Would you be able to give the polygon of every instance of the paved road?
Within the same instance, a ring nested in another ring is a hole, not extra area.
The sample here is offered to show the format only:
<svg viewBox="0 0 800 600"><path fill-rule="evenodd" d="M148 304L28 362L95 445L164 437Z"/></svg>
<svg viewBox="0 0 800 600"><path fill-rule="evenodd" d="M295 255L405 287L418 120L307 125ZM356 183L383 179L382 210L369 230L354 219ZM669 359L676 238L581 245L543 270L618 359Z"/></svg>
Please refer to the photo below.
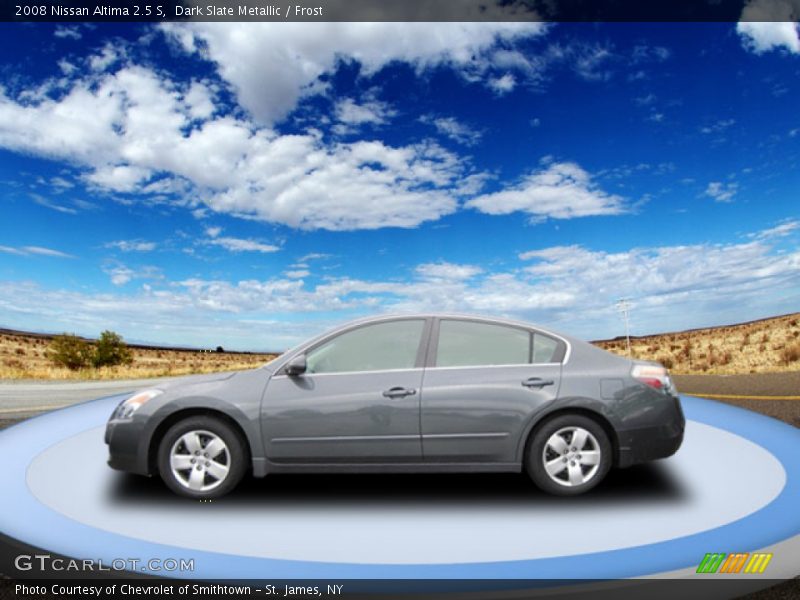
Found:
<svg viewBox="0 0 800 600"><path fill-rule="evenodd" d="M732 404L773 417L800 428L800 400L774 399L774 397L800 397L800 370L791 372L738 375L675 375L674 378L679 391L684 394L698 396Z"/></svg>
<svg viewBox="0 0 800 600"><path fill-rule="evenodd" d="M730 375L673 375L679 390L683 393L700 395L704 393L719 395L760 396L766 397L775 396L791 396L800 397L800 370L776 373Z"/></svg>
<svg viewBox="0 0 800 600"><path fill-rule="evenodd" d="M45 411L92 399L137 390L160 382L172 380L177 378L148 379L105 381L56 381L12 380L0 382L0 419L15 419L24 418Z"/></svg>

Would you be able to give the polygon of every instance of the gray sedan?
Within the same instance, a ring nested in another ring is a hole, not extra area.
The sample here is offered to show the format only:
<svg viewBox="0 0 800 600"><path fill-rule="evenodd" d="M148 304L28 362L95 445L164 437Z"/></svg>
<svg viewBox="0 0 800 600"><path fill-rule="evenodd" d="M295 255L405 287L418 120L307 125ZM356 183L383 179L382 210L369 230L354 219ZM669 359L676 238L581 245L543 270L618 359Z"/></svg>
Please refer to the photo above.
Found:
<svg viewBox="0 0 800 600"><path fill-rule="evenodd" d="M356 321L297 346L259 369L190 378L136 393L117 406L108 423L105 438L110 450L109 466L142 475L159 475L175 493L194 498L218 497L232 490L248 472L255 477L287 472L527 472L539 488L553 494L575 496L598 485L610 469L673 455L682 443L685 421L675 388L666 369L656 363L630 360L611 354L582 341L526 323L474 316L426 314L378 317Z"/></svg>

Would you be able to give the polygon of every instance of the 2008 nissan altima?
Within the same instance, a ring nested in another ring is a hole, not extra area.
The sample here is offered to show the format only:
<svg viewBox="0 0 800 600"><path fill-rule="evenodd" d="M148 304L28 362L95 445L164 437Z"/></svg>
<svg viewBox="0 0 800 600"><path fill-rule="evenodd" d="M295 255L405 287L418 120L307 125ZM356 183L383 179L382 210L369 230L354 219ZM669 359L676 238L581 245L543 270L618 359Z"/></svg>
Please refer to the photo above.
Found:
<svg viewBox="0 0 800 600"><path fill-rule="evenodd" d="M356 321L302 344L258 369L190 378L133 394L117 407L107 425L105 439L110 451L109 466L142 475L159 475L175 493L194 498L213 498L231 491L247 473L257 477L286 472L526 472L541 490L557 495L576 495L598 486L610 469L673 455L682 443L685 422L677 392L666 369L659 364L622 358L577 339L526 323L473 316L428 314L378 317Z"/></svg>

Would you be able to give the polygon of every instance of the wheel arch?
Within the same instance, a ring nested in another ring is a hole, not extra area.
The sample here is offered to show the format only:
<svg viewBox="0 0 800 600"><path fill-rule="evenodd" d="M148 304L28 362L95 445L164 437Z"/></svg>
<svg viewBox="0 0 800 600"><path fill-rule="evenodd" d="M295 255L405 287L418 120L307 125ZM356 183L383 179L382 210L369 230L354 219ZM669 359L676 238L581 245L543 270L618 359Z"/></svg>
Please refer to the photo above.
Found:
<svg viewBox="0 0 800 600"><path fill-rule="evenodd" d="M189 407L176 410L169 414L160 421L149 438L146 450L146 462L148 473L152 475L158 473L158 448L166 432L175 424L190 417L205 416L216 418L228 425L234 430L239 437L247 454L245 463L249 473L252 469L252 459L253 453L249 438L241 424L235 418L223 411L207 407Z"/></svg>
<svg viewBox="0 0 800 600"><path fill-rule="evenodd" d="M552 419L566 415L579 415L590 419L597 423L604 431L612 446L613 467L619 466L619 440L616 430L608 417L598 410L585 406L562 406L546 413L532 420L522 438L523 442L518 451L519 463L524 466L527 460L529 446L537 430Z"/></svg>

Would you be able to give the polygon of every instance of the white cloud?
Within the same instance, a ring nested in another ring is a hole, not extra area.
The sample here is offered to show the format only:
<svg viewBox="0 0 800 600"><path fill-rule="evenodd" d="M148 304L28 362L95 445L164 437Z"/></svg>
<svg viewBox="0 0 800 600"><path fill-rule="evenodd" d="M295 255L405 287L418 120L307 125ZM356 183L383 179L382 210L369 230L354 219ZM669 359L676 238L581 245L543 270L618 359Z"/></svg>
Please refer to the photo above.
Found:
<svg viewBox="0 0 800 600"><path fill-rule="evenodd" d="M797 22L800 11L800 0L752 0L743 8L741 16L736 28L744 47L748 50L758 54L777 49L782 49L793 54L800 54L800 26Z"/></svg>
<svg viewBox="0 0 800 600"><path fill-rule="evenodd" d="M115 248L125 252L146 252L153 251L156 247L156 243L142 240L120 240L118 241L109 242L105 244L105 248Z"/></svg>
<svg viewBox="0 0 800 600"><path fill-rule="evenodd" d="M67 189L73 188L74 184L70 181L60 176L57 176L50 179L50 184L55 187L62 190Z"/></svg>
<svg viewBox="0 0 800 600"><path fill-rule="evenodd" d="M222 247L227 250L233 252L248 252L271 253L279 251L280 247L273 244L268 244L258 240L246 239L224 236L220 237L223 228L217 226L209 226L205 230L210 239L201 241L202 244Z"/></svg>
<svg viewBox="0 0 800 600"><path fill-rule="evenodd" d="M18 247L0 246L0 252L22 256L37 255L42 256L62 258L75 258L73 255L45 247L37 246L28 246Z"/></svg>
<svg viewBox="0 0 800 600"><path fill-rule="evenodd" d="M756 301L764 289L789 289L800 280L800 252L789 254L776 254L768 244L759 241L740 244L668 246L635 249L617 253L588 250L580 246L555 247L521 253L520 259L536 261L526 271L544 286L553 286L574 296L578 307L591 318L594 311L605 311L618 297L634 297L643 311L641 323L649 322L646 333L665 328L658 321L659 316L680 327L680 306L687 307L685 313L716 320L713 310L730 310L729 299L736 296L738 303L746 305L746 301Z"/></svg>
<svg viewBox="0 0 800 600"><path fill-rule="evenodd" d="M190 107L178 86L145 68L128 65L113 73L80 79L59 99L46 98L34 103L16 101L0 92L0 146L77 163L87 169L84 179L99 188L115 192L157 194L166 192L157 188L166 182L181 204L195 210L206 206L216 211L289 225L295 228L340 230L412 227L456 211L458 194L467 193L477 180L458 156L431 142L393 148L381 142L325 143L317 133L282 135L229 116L212 117L193 128L188 128Z"/></svg>
<svg viewBox="0 0 800 600"><path fill-rule="evenodd" d="M346 126L359 126L364 124L379 125L385 124L388 120L397 114L387 103L377 100L369 100L360 104L355 102L352 98L344 98L336 102L334 109L335 117L340 123Z"/></svg>
<svg viewBox="0 0 800 600"><path fill-rule="evenodd" d="M619 296L634 299L633 330L638 334L748 319L758 314L775 314L796 308L800 271L800 250L780 251L768 241L775 236L774 228L752 233L753 239L747 243L656 246L613 252L596 251L579 245L541 248L520 253L521 266L487 273L474 265L442 262L421 264L409 270L406 280L366 280L347 277L329 278L313 285L293 273L274 278L232 281L193 279L176 282L165 281L154 267L134 269L116 263L105 270L120 287L138 278L150 280L152 284L114 294L52 290L33 283L0 281L0 309L11 326L35 319L39 328L72 329L113 327L125 335L131 330L139 339L159 339L164 336L207 343L228 338L231 328L241 332L238 343L243 348L275 347L278 337L270 323L303 316L281 333L282 346L316 332L306 328L316 315L342 314L341 320L352 315L391 311L460 311L521 317L593 338L620 334L622 325L613 307Z"/></svg>
<svg viewBox="0 0 800 600"><path fill-rule="evenodd" d="M424 279L438 281L444 280L451 281L458 281L471 279L482 272L481 268L472 265L456 264L445 262L440 262L436 263L425 263L416 267L416 273L423 277Z"/></svg>
<svg viewBox="0 0 800 600"><path fill-rule="evenodd" d="M574 70L581 78L590 81L606 81L611 78L611 72L606 66L609 60L613 58L613 54L609 48L600 45L590 46L582 46L580 45L571 51L575 54L574 61Z"/></svg>
<svg viewBox="0 0 800 600"><path fill-rule="evenodd" d="M233 252L250 252L271 253L279 251L281 247L271 244L266 244L256 240L227 237L215 237L203 243L210 245L219 246Z"/></svg>
<svg viewBox="0 0 800 600"><path fill-rule="evenodd" d="M306 269L299 269L297 270L289 270L284 273L287 278L292 279L301 279L310 276L310 271Z"/></svg>
<svg viewBox="0 0 800 600"><path fill-rule="evenodd" d="M73 74L78 68L77 66L65 59L60 59L57 64L60 69L64 75L69 76Z"/></svg>
<svg viewBox="0 0 800 600"><path fill-rule="evenodd" d="M476 130L468 125L463 123L452 117L434 117L430 115L421 117L420 121L427 124L433 125L439 133L446 136L456 142L468 146L473 146L480 142L482 136L482 132Z"/></svg>
<svg viewBox="0 0 800 600"><path fill-rule="evenodd" d="M47 198L39 194L32 193L30 196L35 203L58 212L69 214L78 214L76 209L58 204Z"/></svg>
<svg viewBox="0 0 800 600"><path fill-rule="evenodd" d="M717 202L731 202L738 190L738 184L733 183L715 182L709 182L704 194L712 198Z"/></svg>
<svg viewBox="0 0 800 600"><path fill-rule="evenodd" d="M631 60L632 64L637 64L651 61L662 62L668 59L671 55L671 51L667 47L659 46L639 45L635 46L631 55Z"/></svg>
<svg viewBox="0 0 800 600"><path fill-rule="evenodd" d="M524 212L537 217L563 219L600 215L614 215L623 213L627 210L622 197L604 192L593 183L590 174L575 163L563 162L551 164L540 170L532 172L513 188L480 196L467 202L466 206L488 214L497 215Z"/></svg>
<svg viewBox="0 0 800 600"><path fill-rule="evenodd" d="M66 39L79 40L83 37L77 26L73 26L57 25L55 31L54 36L61 39Z"/></svg>
<svg viewBox="0 0 800 600"><path fill-rule="evenodd" d="M488 85L497 95L503 95L512 91L516 87L517 81L513 74L507 73L499 77L489 79Z"/></svg>
<svg viewBox="0 0 800 600"><path fill-rule="evenodd" d="M335 70L339 62L357 61L360 65L360 74L365 77L373 75L392 62L398 61L410 64L420 71L438 65L448 65L460 70L469 70L477 57L481 57L498 43L539 36L547 30L546 25L539 23L464 22L460 23L398 23L388 22L336 23L251 23L177 23L164 25L162 30L188 52L196 52L201 47L216 64L221 76L231 84L243 106L263 125L281 120L294 109L300 99L319 91L318 77Z"/></svg>
<svg viewBox="0 0 800 600"><path fill-rule="evenodd" d="M117 192L132 192L137 190L150 176L152 172L150 169L127 165L114 166L112 165L108 165L99 167L85 177L86 181L96 186Z"/></svg>
<svg viewBox="0 0 800 600"><path fill-rule="evenodd" d="M99 53L94 55L89 58L89 65L92 70L100 72L104 71L115 62L121 58L119 47L107 42L101 49Z"/></svg>
<svg viewBox="0 0 800 600"><path fill-rule="evenodd" d="M333 256L328 253L319 253L315 252L313 253L309 253L301 257L297 261L298 263L302 263L314 260L320 260L330 258Z"/></svg>
<svg viewBox="0 0 800 600"><path fill-rule="evenodd" d="M634 98L635 103L640 106L648 106L653 104L657 99L657 98L654 94L650 93L645 95Z"/></svg>
<svg viewBox="0 0 800 600"><path fill-rule="evenodd" d="M191 117L195 119L207 119L213 115L215 108L214 101L215 95L208 86L200 82L194 81L190 86L184 97L185 102Z"/></svg>
<svg viewBox="0 0 800 600"><path fill-rule="evenodd" d="M134 269L120 263L112 262L103 267L103 271L108 274L113 285L118 286L123 286L135 279L154 280L160 280L164 278L161 272L157 267L151 266L145 266L138 269Z"/></svg>
<svg viewBox="0 0 800 600"><path fill-rule="evenodd" d="M113 284L118 286L126 284L133 278L134 272L130 268L120 265L107 270Z"/></svg>
<svg viewBox="0 0 800 600"><path fill-rule="evenodd" d="M715 122L710 125L706 126L700 128L701 133L706 134L715 134L723 132L730 127L735 124L735 119L723 119Z"/></svg>
<svg viewBox="0 0 800 600"><path fill-rule="evenodd" d="M800 230L800 220L787 220L771 228L759 232L755 234L750 234L750 237L754 237L758 239L765 239L786 237L786 236L790 235L796 231Z"/></svg>

